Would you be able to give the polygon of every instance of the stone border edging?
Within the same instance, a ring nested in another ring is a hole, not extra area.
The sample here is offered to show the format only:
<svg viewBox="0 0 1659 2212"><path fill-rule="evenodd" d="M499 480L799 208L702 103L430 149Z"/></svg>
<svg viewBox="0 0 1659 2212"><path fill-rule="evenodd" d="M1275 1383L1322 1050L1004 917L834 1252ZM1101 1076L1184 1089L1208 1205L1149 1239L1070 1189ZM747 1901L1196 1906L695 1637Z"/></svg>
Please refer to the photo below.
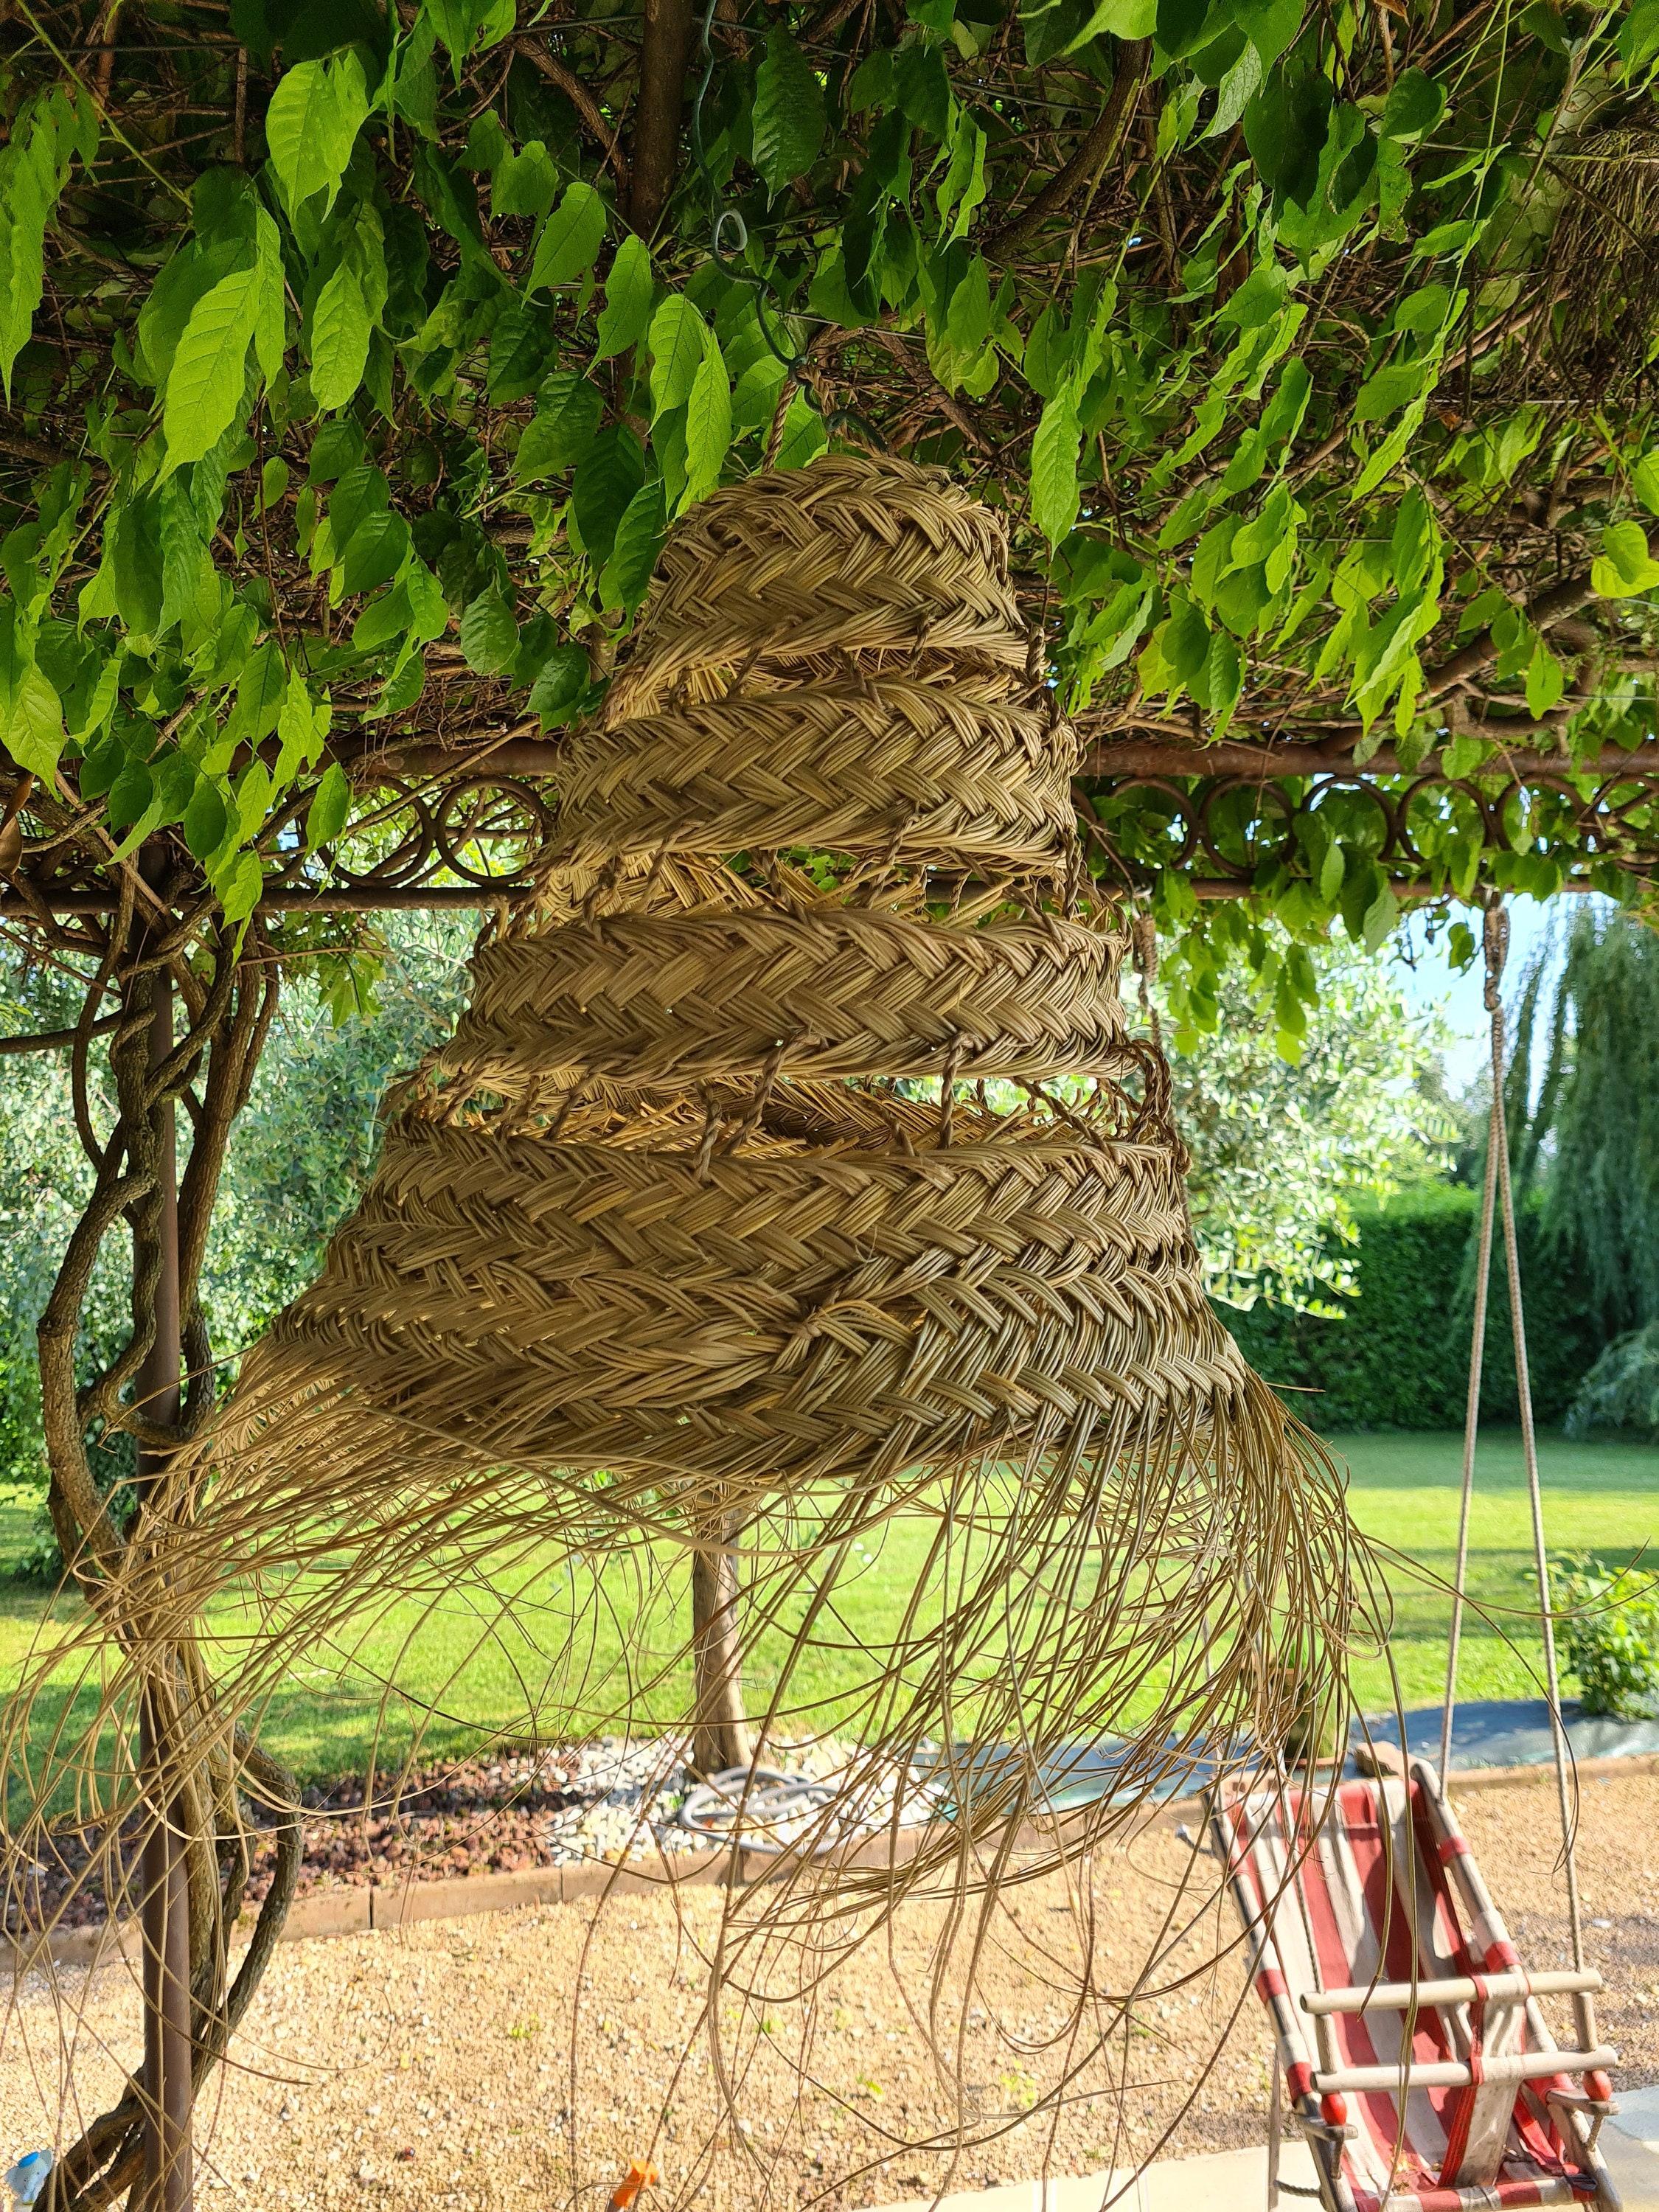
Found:
<svg viewBox="0 0 1659 2212"><path fill-rule="evenodd" d="M595 1862L404 1884L317 1889L295 1900L278 1941L324 1940L483 1913L573 1903L608 1894L642 1893L689 1883L718 1883L732 1865L730 1848L720 1846L706 1851L659 1855L620 1863ZM137 1923L127 1920L113 1929L106 1923L51 1936L45 1948L52 1965L92 1966L137 1962L140 1954ZM1453 1793L1522 1787L1553 1781L1553 1767L1534 1765L1468 1770L1450 1778ZM1659 1772L1659 1752L1581 1759L1574 1770L1580 1781ZM1203 1801L1194 1796L1165 1802L1152 1814L1152 1822L1165 1827L1204 1817ZM20 1944L13 1938L9 1944L13 1977L41 1965L40 1943ZM763 1881L778 1863L771 1854L744 1853L738 1872L740 1881ZM1027 1828L1015 1847L1033 1851L1053 1840ZM878 1840L873 1849L884 1856L886 1845Z"/></svg>

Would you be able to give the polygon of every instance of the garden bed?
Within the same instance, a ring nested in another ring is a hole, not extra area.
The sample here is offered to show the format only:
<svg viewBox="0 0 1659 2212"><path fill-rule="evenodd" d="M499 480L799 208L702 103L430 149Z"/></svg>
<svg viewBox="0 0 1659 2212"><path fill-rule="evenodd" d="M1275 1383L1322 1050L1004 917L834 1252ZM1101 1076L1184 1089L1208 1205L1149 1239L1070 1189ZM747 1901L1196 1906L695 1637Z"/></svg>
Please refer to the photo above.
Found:
<svg viewBox="0 0 1659 2212"><path fill-rule="evenodd" d="M509 1751L415 1768L394 1780L350 1776L304 1790L304 1852L295 1896L304 1899L331 1887L391 1887L487 1875L651 1859L707 1850L709 1838L679 1825L678 1816L690 1783L679 1741L665 1737L635 1742L608 1736L592 1743ZM108 1884L103 1875L84 1876L98 1849L98 1831L65 1827L54 1832L35 1875L26 1923L69 1931L98 1927L109 1919ZM274 1854L270 1820L261 1814L263 1838L254 1852L246 1903L257 1906L269 1889ZM791 1768L819 1775L830 1772L841 1755L833 1741L776 1753ZM129 1900L137 1889L140 1836L135 1821L122 1838L120 1858ZM23 1932L23 1899L9 1899L7 1934ZM126 1917L131 1904L119 1899L117 1917Z"/></svg>

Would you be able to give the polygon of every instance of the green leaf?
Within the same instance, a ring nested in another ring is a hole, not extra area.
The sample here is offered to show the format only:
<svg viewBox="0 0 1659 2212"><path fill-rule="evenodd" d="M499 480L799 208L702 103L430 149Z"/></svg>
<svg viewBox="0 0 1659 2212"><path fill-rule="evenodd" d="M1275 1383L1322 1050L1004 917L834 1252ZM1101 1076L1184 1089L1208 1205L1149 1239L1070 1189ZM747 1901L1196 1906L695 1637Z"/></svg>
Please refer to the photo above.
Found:
<svg viewBox="0 0 1659 2212"><path fill-rule="evenodd" d="M255 351L261 374L269 386L282 371L286 348L286 304L284 276L278 231L274 219L262 205L256 213L256 270L258 280L253 334Z"/></svg>
<svg viewBox="0 0 1659 2212"><path fill-rule="evenodd" d="M526 430L514 460L514 474L525 482L562 471L583 458L598 432L603 410L602 394L588 380L574 371L560 371L546 379L542 386L538 412Z"/></svg>
<svg viewBox="0 0 1659 2212"><path fill-rule="evenodd" d="M237 744L255 747L276 729L288 680L288 671L280 650L275 643L269 641L257 650L247 663L237 684L236 704L225 732Z"/></svg>
<svg viewBox="0 0 1659 2212"><path fill-rule="evenodd" d="M1160 48L1173 58L1182 58L1200 52L1229 26L1233 10L1228 0L1158 0L1155 37Z"/></svg>
<svg viewBox="0 0 1659 2212"><path fill-rule="evenodd" d="M688 503L703 496L716 487L732 436L731 389L720 346L711 337L705 354L696 372L686 407L685 431Z"/></svg>
<svg viewBox="0 0 1659 2212"><path fill-rule="evenodd" d="M1423 70L1413 66L1397 76L1385 102L1378 129L1384 138L1409 139L1421 137L1438 122L1446 105L1446 94L1441 84Z"/></svg>
<svg viewBox="0 0 1659 2212"><path fill-rule="evenodd" d="M1328 905L1334 903L1341 890L1346 871L1344 850L1340 842L1334 838L1328 846L1319 868L1318 884L1321 897Z"/></svg>
<svg viewBox="0 0 1659 2212"><path fill-rule="evenodd" d="M826 119L823 94L810 62L781 23L769 32L765 55L757 69L752 124L753 164L774 199L796 178L810 169L824 139Z"/></svg>
<svg viewBox="0 0 1659 2212"><path fill-rule="evenodd" d="M1650 590L1659 580L1659 564L1650 554L1647 535L1639 523L1629 520L1606 528L1601 534L1601 556L1591 563L1591 587L1603 599L1626 598Z"/></svg>
<svg viewBox="0 0 1659 2212"><path fill-rule="evenodd" d="M942 234L951 240L959 237L967 230L973 215L986 198L985 159L988 143L986 135L963 108L958 115L951 143L951 155L945 179L938 190L936 199Z"/></svg>
<svg viewBox="0 0 1659 2212"><path fill-rule="evenodd" d="M787 365L769 353L750 364L739 378L732 397L733 425L738 431L769 425L775 414L778 400L787 375Z"/></svg>
<svg viewBox="0 0 1659 2212"><path fill-rule="evenodd" d="M1393 328L1418 335L1431 335L1440 331L1456 309L1451 289L1442 283L1434 283L1417 287L1398 302L1392 319ZM1461 306L1468 296L1461 290L1455 295L1456 306Z"/></svg>
<svg viewBox="0 0 1659 2212"><path fill-rule="evenodd" d="M541 140L528 141L517 155L509 154L495 171L491 198L491 217L516 216L540 217L551 207L558 193L559 173Z"/></svg>
<svg viewBox="0 0 1659 2212"><path fill-rule="evenodd" d="M538 390L556 342L556 325L550 308L515 298L501 314L491 334L488 388L490 399L497 404L509 404Z"/></svg>
<svg viewBox="0 0 1659 2212"><path fill-rule="evenodd" d="M106 528L106 548L110 557L114 594L120 619L131 633L151 636L159 624L164 594L164 576L157 506L154 498L145 498L118 507Z"/></svg>
<svg viewBox="0 0 1659 2212"><path fill-rule="evenodd" d="M211 584L214 571L195 508L181 477L175 475L166 479L155 495L163 556L163 601L156 628L162 632L171 628Z"/></svg>
<svg viewBox="0 0 1659 2212"><path fill-rule="evenodd" d="M155 798L155 780L147 763L130 757L117 775L107 797L107 813L110 827L118 836L147 814Z"/></svg>
<svg viewBox="0 0 1659 2212"><path fill-rule="evenodd" d="M1559 702L1565 689L1566 673L1563 665L1540 637L1535 647L1526 675L1526 697L1529 713L1537 719L1552 710Z"/></svg>
<svg viewBox="0 0 1659 2212"><path fill-rule="evenodd" d="M1399 917L1398 901L1392 888L1384 878L1375 897L1364 911L1362 927L1363 941L1367 952L1378 952L1395 930Z"/></svg>
<svg viewBox="0 0 1659 2212"><path fill-rule="evenodd" d="M691 301L680 294L672 294L659 307L650 324L651 387L653 418L688 401L710 334Z"/></svg>
<svg viewBox="0 0 1659 2212"><path fill-rule="evenodd" d="M571 282L592 267L605 234L607 214L605 204L592 186L577 179L569 185L558 205L546 219L538 240L526 293Z"/></svg>
<svg viewBox="0 0 1659 2212"><path fill-rule="evenodd" d="M597 435L575 471L569 510L582 546L596 574L602 573L611 556L617 527L645 477L645 457L636 435L624 425L612 424Z"/></svg>
<svg viewBox="0 0 1659 2212"><path fill-rule="evenodd" d="M10 600L0 601L0 740L15 764L50 785L54 776L65 734L59 696L30 654L25 640L15 632L15 608Z"/></svg>
<svg viewBox="0 0 1659 2212"><path fill-rule="evenodd" d="M310 379L313 397L320 411L333 412L347 405L361 385L368 357L371 325L362 287L354 272L343 262L325 283L313 313L311 342L312 363Z"/></svg>
<svg viewBox="0 0 1659 2212"><path fill-rule="evenodd" d="M1334 96L1329 81L1316 71L1297 76L1283 69L1269 70L1260 90L1246 106L1243 124L1246 143L1262 179L1281 200L1305 206L1317 186L1321 155L1327 138Z"/></svg>
<svg viewBox="0 0 1659 2212"><path fill-rule="evenodd" d="M1190 688L1205 681L1210 658L1212 636L1199 609L1190 599L1178 595L1161 635L1163 656L1169 668L1181 684Z"/></svg>
<svg viewBox="0 0 1659 2212"><path fill-rule="evenodd" d="M341 557L366 518L387 507L390 490L385 474L372 464L362 463L347 468L339 478L330 497L328 513L337 560Z"/></svg>
<svg viewBox="0 0 1659 2212"><path fill-rule="evenodd" d="M1659 0L1637 0L1618 32L1617 48L1628 76L1632 77L1647 64L1659 48Z"/></svg>
<svg viewBox="0 0 1659 2212"><path fill-rule="evenodd" d="M610 359L638 344L649 328L654 286L650 252L644 240L632 233L622 242L605 281L605 304L598 322L599 358Z"/></svg>
<svg viewBox="0 0 1659 2212"><path fill-rule="evenodd" d="M1659 514L1659 452L1645 453L1632 471L1632 483L1637 495L1650 513Z"/></svg>
<svg viewBox="0 0 1659 2212"><path fill-rule="evenodd" d="M401 584L369 602L354 624L351 635L352 650L361 653L375 652L394 640L401 640L410 627L411 611L407 592Z"/></svg>
<svg viewBox="0 0 1659 2212"><path fill-rule="evenodd" d="M372 704L363 710L364 720L376 719L404 712L416 702L423 692L426 678L423 657L415 653L396 668Z"/></svg>
<svg viewBox="0 0 1659 2212"><path fill-rule="evenodd" d="M10 403L12 371L18 355L27 342L44 289L44 241L46 222L56 208L68 161L59 162L57 137L48 111L37 110L31 118L26 106L13 121L10 143L0 155L0 363L7 400Z"/></svg>
<svg viewBox="0 0 1659 2212"><path fill-rule="evenodd" d="M368 98L362 65L354 52L349 51L334 60L304 62L283 73L267 109L265 128L271 163L282 185L290 210L295 211L318 191L325 191L331 206L350 159L359 130L368 112Z"/></svg>
<svg viewBox="0 0 1659 2212"><path fill-rule="evenodd" d="M512 30L514 20L513 0L425 0L425 11L450 55L456 83L460 82L467 58L479 41L485 49L496 44Z"/></svg>
<svg viewBox="0 0 1659 2212"><path fill-rule="evenodd" d="M545 660L531 690L528 702L529 710L539 716L544 732L572 719L591 684L590 663L585 648L571 644L556 648Z"/></svg>
<svg viewBox="0 0 1659 2212"><path fill-rule="evenodd" d="M823 416L799 389L793 395L785 416L775 465L779 471L804 467L827 448L829 441Z"/></svg>
<svg viewBox="0 0 1659 2212"><path fill-rule="evenodd" d="M1045 404L1032 444L1030 476L1033 522L1052 544L1057 546L1073 527L1081 505L1078 474L1081 433L1072 392L1068 386Z"/></svg>
<svg viewBox="0 0 1659 2212"><path fill-rule="evenodd" d="M449 610L437 577L420 560L411 560L405 570L401 588L408 599L411 632L422 643L430 642L443 635L448 626Z"/></svg>
<svg viewBox="0 0 1659 2212"><path fill-rule="evenodd" d="M313 485L334 482L362 460L364 450L363 431L353 419L348 418L319 425L310 449L307 481Z"/></svg>
<svg viewBox="0 0 1659 2212"><path fill-rule="evenodd" d="M352 795L350 784L338 762L332 762L320 781L307 812L305 842L308 851L332 842L343 831L350 813Z"/></svg>
<svg viewBox="0 0 1659 2212"><path fill-rule="evenodd" d="M234 925L246 920L258 904L263 887L263 871L258 854L242 850L234 854L212 878L226 921Z"/></svg>
<svg viewBox="0 0 1659 2212"><path fill-rule="evenodd" d="M1101 0L1062 51L1066 56L1077 52L1104 33L1125 40L1137 40L1152 36L1158 16L1158 0Z"/></svg>
<svg viewBox="0 0 1659 2212"><path fill-rule="evenodd" d="M167 376L163 423L168 472L202 457L216 444L237 415L244 395L247 350L254 329L259 282L257 270L246 267L227 275L198 301L190 316Z"/></svg>
<svg viewBox="0 0 1659 2212"><path fill-rule="evenodd" d="M975 354L989 333L994 318L988 268L982 255L976 255L951 295L945 327L951 344L964 354Z"/></svg>
<svg viewBox="0 0 1659 2212"><path fill-rule="evenodd" d="M273 780L275 787L285 787L300 769L311 768L319 755L329 724L328 710L313 708L304 675L297 669L291 672L278 719L280 750Z"/></svg>
<svg viewBox="0 0 1659 2212"><path fill-rule="evenodd" d="M185 844L194 858L205 864L223 843L228 827L228 817L223 798L216 783L206 777L199 779L184 813L183 825Z"/></svg>
<svg viewBox="0 0 1659 2212"><path fill-rule="evenodd" d="M1420 362L1389 364L1376 371L1362 386L1353 403L1352 419L1360 423L1382 420L1407 405L1422 392L1427 374L1432 373L1431 366Z"/></svg>
<svg viewBox="0 0 1659 2212"><path fill-rule="evenodd" d="M1222 80L1216 110L1201 137L1206 140L1229 134L1238 122L1245 108L1259 89L1267 67L1255 46L1247 44Z"/></svg>
<svg viewBox="0 0 1659 2212"><path fill-rule="evenodd" d="M952 97L943 53L924 42L902 46L894 58L893 94L901 114L935 141L942 143L949 134Z"/></svg>
<svg viewBox="0 0 1659 2212"><path fill-rule="evenodd" d="M384 508L367 514L353 532L338 562L343 594L351 596L366 592L389 580L401 568L409 547L409 528L402 514Z"/></svg>
<svg viewBox="0 0 1659 2212"><path fill-rule="evenodd" d="M465 659L475 673L489 677L501 674L510 667L518 652L519 635L515 619L498 590L494 587L471 601L460 617L460 643Z"/></svg>
<svg viewBox="0 0 1659 2212"><path fill-rule="evenodd" d="M1243 690L1243 664L1237 644L1222 630L1212 635L1204 671L1191 686L1194 698L1214 716L1213 737L1224 736Z"/></svg>
<svg viewBox="0 0 1659 2212"><path fill-rule="evenodd" d="M617 526L613 549L599 582L601 603L608 611L620 606L631 613L643 603L664 539L666 520L662 482L659 478L648 481L635 495Z"/></svg>

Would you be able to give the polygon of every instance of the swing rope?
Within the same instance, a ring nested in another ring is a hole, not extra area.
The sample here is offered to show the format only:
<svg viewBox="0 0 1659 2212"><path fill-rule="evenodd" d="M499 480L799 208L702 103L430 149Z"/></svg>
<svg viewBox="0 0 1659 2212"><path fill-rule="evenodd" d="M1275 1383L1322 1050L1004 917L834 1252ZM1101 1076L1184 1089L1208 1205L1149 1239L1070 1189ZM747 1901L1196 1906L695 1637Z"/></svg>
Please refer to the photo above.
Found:
<svg viewBox="0 0 1659 2212"><path fill-rule="evenodd" d="M1577 1873L1569 1747L1560 1712L1559 1685L1526 1337L1504 1098L1505 1026L1500 986L1509 946L1509 919L1501 902L1492 901L1485 912L1485 1001L1491 1024L1492 1099L1477 1268L1462 1467L1462 1485L1439 1766L1442 1788L1448 1781L1466 1588L1468 1536L1496 1211L1501 1206L1523 1457L1527 1474L1573 1962L1577 1970L1585 1966L1581 1907ZM1573 2006L1581 2049L1592 2050L1598 2043L1593 1994L1575 1994Z"/></svg>

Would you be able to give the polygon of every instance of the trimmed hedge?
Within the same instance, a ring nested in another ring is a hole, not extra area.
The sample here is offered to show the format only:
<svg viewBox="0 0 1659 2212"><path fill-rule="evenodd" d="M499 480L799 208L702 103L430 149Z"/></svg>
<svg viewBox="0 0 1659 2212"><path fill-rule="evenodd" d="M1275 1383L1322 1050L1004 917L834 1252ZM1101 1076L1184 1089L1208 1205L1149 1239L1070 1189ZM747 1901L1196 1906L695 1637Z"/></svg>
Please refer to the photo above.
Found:
<svg viewBox="0 0 1659 2212"><path fill-rule="evenodd" d="M1360 1291L1340 1321L1292 1312L1263 1301L1247 1311L1220 1305L1216 1309L1252 1363L1309 1425L1319 1431L1458 1429L1465 1413L1480 1193L1468 1186L1431 1184L1410 1189L1361 1214L1356 1261ZM1540 1425L1558 1425L1605 1342L1587 1281L1544 1246L1536 1202L1523 1206L1519 1228L1520 1258L1535 1416ZM1512 1426L1518 1418L1500 1224L1495 1246L1482 1388L1482 1419Z"/></svg>

